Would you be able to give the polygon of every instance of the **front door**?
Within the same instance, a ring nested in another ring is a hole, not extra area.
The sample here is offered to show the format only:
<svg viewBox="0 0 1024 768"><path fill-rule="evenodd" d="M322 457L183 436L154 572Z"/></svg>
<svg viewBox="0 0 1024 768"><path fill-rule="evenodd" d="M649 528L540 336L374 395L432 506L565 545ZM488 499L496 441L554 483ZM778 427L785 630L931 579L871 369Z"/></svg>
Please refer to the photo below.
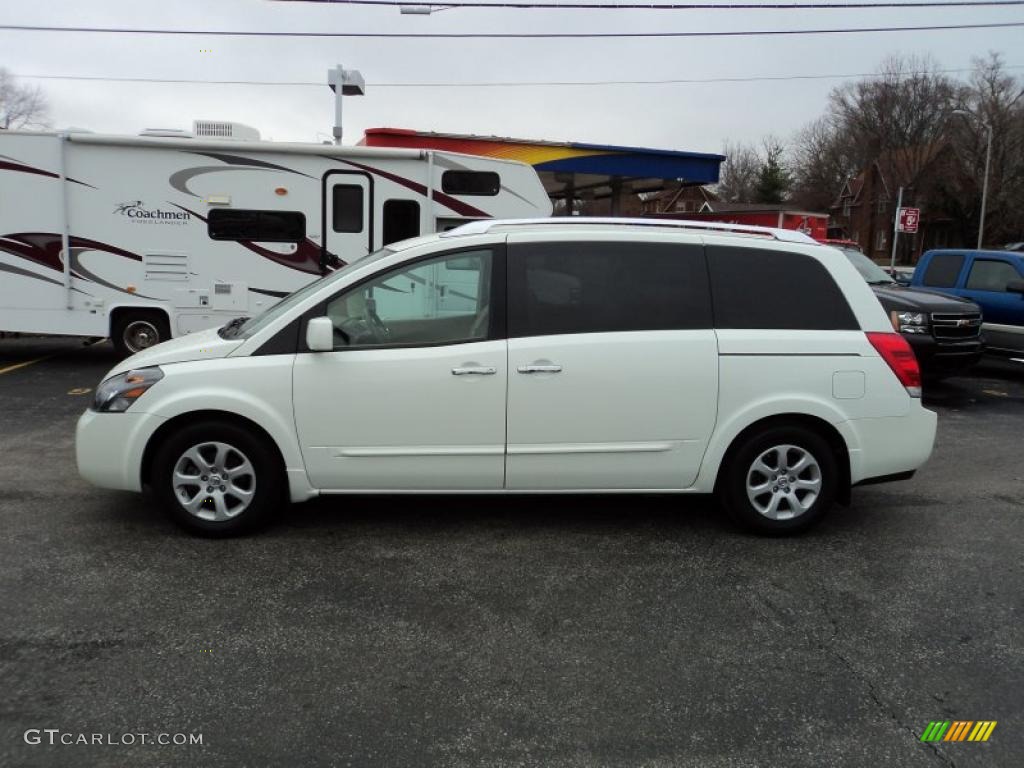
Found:
<svg viewBox="0 0 1024 768"><path fill-rule="evenodd" d="M509 382L506 487L512 490L543 489L681 489L693 483L716 418L718 374L717 342L712 324L703 247L696 239L692 244L616 241L593 243L545 242L536 235L509 236L508 279Z"/></svg>
<svg viewBox="0 0 1024 768"><path fill-rule="evenodd" d="M323 490L501 490L504 476L507 345L499 325L503 322L504 260L501 251L479 248L430 258L400 266L343 291L324 305L323 314L331 319L335 329L335 352L299 353L294 367L293 396L297 429L308 474L314 485Z"/></svg>
<svg viewBox="0 0 1024 768"><path fill-rule="evenodd" d="M345 263L349 263L365 255L374 249L372 208L373 192L372 178L367 173L351 171L331 171L324 177L323 226L323 241L326 251ZM327 261L328 266L335 266L336 262L328 256Z"/></svg>

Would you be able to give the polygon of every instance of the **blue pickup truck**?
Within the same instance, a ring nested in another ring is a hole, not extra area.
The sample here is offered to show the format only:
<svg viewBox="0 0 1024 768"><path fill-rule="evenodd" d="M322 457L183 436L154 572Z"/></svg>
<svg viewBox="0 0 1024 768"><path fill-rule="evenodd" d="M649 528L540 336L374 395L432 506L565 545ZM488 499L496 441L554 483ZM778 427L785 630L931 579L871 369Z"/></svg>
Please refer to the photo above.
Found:
<svg viewBox="0 0 1024 768"><path fill-rule="evenodd" d="M933 250L922 254L909 285L916 288L948 294L970 299L982 307L983 319L982 328L986 345L986 352L1006 356L1024 362L1024 255L1008 251L968 250Z"/></svg>

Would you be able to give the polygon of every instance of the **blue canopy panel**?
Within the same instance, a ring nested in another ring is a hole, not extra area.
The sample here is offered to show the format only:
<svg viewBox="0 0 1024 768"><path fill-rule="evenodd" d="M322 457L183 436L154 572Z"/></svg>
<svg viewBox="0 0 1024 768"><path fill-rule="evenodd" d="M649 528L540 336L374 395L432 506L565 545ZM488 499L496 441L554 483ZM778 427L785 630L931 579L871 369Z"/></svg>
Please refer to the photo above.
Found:
<svg viewBox="0 0 1024 768"><path fill-rule="evenodd" d="M572 144L574 148L596 150L594 154L579 155L541 162L534 165L538 172L553 172L612 177L639 178L672 180L679 179L695 184L712 184L718 182L720 165L726 158L719 155L673 152L638 152L625 149L599 148Z"/></svg>

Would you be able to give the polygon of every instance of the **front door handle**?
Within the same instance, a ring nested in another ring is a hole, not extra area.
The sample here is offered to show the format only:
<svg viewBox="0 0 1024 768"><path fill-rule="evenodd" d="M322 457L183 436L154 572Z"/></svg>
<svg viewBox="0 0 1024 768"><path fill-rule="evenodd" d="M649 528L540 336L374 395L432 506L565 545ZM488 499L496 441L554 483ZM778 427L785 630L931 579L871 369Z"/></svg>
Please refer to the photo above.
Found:
<svg viewBox="0 0 1024 768"><path fill-rule="evenodd" d="M452 374L457 376L468 375L495 375L498 370L494 367L470 366L465 366L463 367L456 367L452 369Z"/></svg>
<svg viewBox="0 0 1024 768"><path fill-rule="evenodd" d="M542 373L557 373L562 371L562 366L554 364L543 364L541 365L531 365L519 366L517 369L518 372L523 374Z"/></svg>

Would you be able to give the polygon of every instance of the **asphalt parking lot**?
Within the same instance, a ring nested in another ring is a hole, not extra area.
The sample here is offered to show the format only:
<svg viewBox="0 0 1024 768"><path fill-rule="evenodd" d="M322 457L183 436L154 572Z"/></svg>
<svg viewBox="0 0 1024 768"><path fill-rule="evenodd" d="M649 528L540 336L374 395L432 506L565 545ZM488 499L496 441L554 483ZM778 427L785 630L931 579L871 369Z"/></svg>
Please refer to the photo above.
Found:
<svg viewBox="0 0 1024 768"><path fill-rule="evenodd" d="M988 365L976 377L952 379L929 390L926 401L941 414L934 458L910 482L856 489L852 506L837 509L820 527L796 539L761 539L734 530L706 500L670 498L334 498L296 506L262 536L223 541L200 540L178 532L145 497L93 489L78 478L73 459L73 425L103 373L115 362L109 346L50 339L0 340L0 609L1 766L313 766L1013 766L1024 757L1024 370ZM27 729L54 729L73 734L202 734L202 745L26 745ZM921 732L933 720L999 721L987 743L920 743Z"/></svg>

